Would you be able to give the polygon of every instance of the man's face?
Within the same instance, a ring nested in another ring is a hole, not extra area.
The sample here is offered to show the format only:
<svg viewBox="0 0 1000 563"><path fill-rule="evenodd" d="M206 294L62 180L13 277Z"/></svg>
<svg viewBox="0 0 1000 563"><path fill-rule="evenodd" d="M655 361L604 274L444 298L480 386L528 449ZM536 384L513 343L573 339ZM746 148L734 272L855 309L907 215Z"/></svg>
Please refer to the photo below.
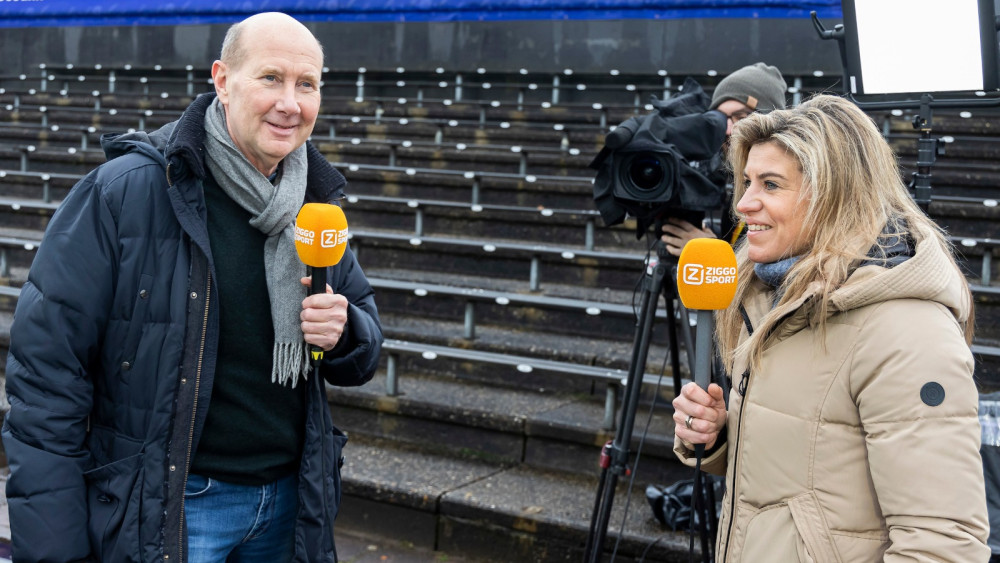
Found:
<svg viewBox="0 0 1000 563"><path fill-rule="evenodd" d="M726 136L729 137L732 133L733 128L736 123L742 119L750 115L753 111L749 106L739 101L730 99L720 104L716 109L726 115L727 119L727 125Z"/></svg>
<svg viewBox="0 0 1000 563"><path fill-rule="evenodd" d="M312 132L320 105L320 83L322 68L322 53L314 38L305 29L281 23L263 28L259 26L245 30L240 40L244 49L242 61L236 69L220 61L214 63L212 73L217 92L226 112L227 128L234 143L254 166L266 176L272 174L281 160L304 143Z"/></svg>

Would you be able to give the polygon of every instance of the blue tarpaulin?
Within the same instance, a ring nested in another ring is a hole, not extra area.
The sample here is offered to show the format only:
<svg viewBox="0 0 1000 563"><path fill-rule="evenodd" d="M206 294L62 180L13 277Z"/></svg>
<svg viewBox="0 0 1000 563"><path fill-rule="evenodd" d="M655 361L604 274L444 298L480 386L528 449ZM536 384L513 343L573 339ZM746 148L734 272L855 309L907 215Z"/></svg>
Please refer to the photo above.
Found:
<svg viewBox="0 0 1000 563"><path fill-rule="evenodd" d="M94 1L72 0L0 0L0 27L120 25L164 25L229 23L263 11L278 11L290 14L302 21L463 21L536 20L676 19L681 18L807 18L812 10L824 18L842 18L840 0L791 1L785 0L432 0L262 0L246 1L194 0L176 1L162 0Z"/></svg>

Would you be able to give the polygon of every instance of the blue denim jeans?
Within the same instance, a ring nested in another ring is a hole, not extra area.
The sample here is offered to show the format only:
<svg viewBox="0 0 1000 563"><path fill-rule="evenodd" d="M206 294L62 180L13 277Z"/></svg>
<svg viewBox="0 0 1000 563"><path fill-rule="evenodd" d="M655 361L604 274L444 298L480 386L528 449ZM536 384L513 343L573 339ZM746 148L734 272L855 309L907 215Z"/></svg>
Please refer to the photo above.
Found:
<svg viewBox="0 0 1000 563"><path fill-rule="evenodd" d="M246 486L227 483L191 473L188 479L184 496L184 506L187 531L188 559L189 563L277 563L290 561L294 554L294 533L298 506L297 479L296 474L262 486Z"/></svg>

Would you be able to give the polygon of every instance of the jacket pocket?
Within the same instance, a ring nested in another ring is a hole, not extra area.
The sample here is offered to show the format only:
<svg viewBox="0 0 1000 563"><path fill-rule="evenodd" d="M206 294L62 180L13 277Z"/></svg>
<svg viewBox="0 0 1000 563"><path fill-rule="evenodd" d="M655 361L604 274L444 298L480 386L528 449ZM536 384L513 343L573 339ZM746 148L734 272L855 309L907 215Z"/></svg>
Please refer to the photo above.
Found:
<svg viewBox="0 0 1000 563"><path fill-rule="evenodd" d="M141 498L141 486L143 474L143 454L139 453L86 472L84 478L87 484L88 510L88 533L94 557L101 561L129 562L140 561L139 521Z"/></svg>
<svg viewBox="0 0 1000 563"><path fill-rule="evenodd" d="M802 540L805 553L809 558L804 560L819 563L843 563L814 493L810 492L793 498L788 501L788 506L797 531Z"/></svg>
<svg viewBox="0 0 1000 563"><path fill-rule="evenodd" d="M212 479L201 475L189 474L183 495L185 499L191 499L202 495L206 493L213 487L213 483Z"/></svg>
<svg viewBox="0 0 1000 563"><path fill-rule="evenodd" d="M153 277L149 274L143 274L140 278L129 326L123 348L122 362L121 366L123 371L131 369L134 364L149 304Z"/></svg>
<svg viewBox="0 0 1000 563"><path fill-rule="evenodd" d="M788 506L782 503L758 509L742 504L737 507L737 512L734 518L733 530L726 563L751 563L770 562L793 563L815 563L809 559L801 557L801 540L796 532Z"/></svg>

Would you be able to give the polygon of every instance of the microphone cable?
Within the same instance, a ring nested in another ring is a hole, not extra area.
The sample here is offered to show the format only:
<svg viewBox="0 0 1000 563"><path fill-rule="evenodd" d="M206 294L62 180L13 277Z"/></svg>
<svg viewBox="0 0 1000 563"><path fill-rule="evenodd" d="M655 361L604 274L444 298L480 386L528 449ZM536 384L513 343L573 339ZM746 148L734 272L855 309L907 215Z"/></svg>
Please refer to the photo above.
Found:
<svg viewBox="0 0 1000 563"><path fill-rule="evenodd" d="M701 498L703 478L701 469L702 453L700 452L696 454L695 474L692 485L691 501L689 523L689 563L693 563L694 559L694 551L695 521L698 514L697 509L702 505ZM707 551L705 546L706 540L703 529L705 524L704 518L698 519L699 527L699 536L702 541L703 559L707 560Z"/></svg>

